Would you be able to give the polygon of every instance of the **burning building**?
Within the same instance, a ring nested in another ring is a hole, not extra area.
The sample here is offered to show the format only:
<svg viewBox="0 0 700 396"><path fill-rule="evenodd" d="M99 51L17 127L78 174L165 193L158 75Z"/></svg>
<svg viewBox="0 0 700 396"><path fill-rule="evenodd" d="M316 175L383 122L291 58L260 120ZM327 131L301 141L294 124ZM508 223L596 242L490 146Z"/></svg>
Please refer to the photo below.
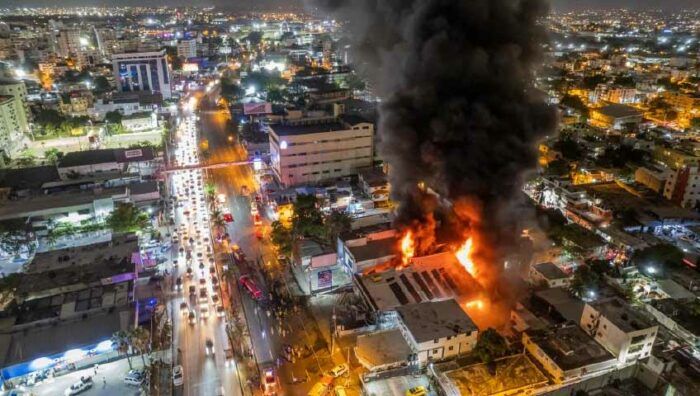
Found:
<svg viewBox="0 0 700 396"><path fill-rule="evenodd" d="M486 294L496 294L501 277L503 259L520 234L517 220L524 216L513 202L521 186L521 175L536 165L538 140L554 131L556 115L532 85L534 71L540 62L544 31L537 21L546 14L547 6L544 0L477 0L466 2L443 0L370 1L315 0L315 4L347 22L355 53L382 102L379 113L380 154L388 164L392 198L398 205L395 225L404 235L401 241L402 266L406 267L417 257L450 252L467 275L475 280Z"/></svg>

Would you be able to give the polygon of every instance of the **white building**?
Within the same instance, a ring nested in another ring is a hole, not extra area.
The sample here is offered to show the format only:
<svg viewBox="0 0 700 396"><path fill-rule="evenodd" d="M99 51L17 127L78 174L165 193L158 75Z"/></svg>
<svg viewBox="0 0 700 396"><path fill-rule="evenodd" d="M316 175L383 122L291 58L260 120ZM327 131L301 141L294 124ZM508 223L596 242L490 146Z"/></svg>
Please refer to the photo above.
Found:
<svg viewBox="0 0 700 396"><path fill-rule="evenodd" d="M18 107L18 99L10 96L0 96L0 152L12 157L23 149L23 133L26 129L26 118L21 105Z"/></svg>
<svg viewBox="0 0 700 396"><path fill-rule="evenodd" d="M114 75L118 90L123 92L134 91L143 91L158 92L162 94L163 98L167 99L171 97L171 81L169 67L165 55L165 50L160 51L114 54L112 57Z"/></svg>
<svg viewBox="0 0 700 396"><path fill-rule="evenodd" d="M288 119L279 124L269 125L269 134L271 161L273 171L285 187L315 183L326 180L357 174L359 169L372 166L373 154L374 126L370 123L354 117L326 118L312 118Z"/></svg>
<svg viewBox="0 0 700 396"><path fill-rule="evenodd" d="M399 321L399 328L412 349L416 353L421 364L425 364L431 361L439 361L472 351L476 345L478 333L478 329L469 316L460 307L454 299L405 305L396 308Z"/></svg>
<svg viewBox="0 0 700 396"><path fill-rule="evenodd" d="M618 298L610 298L586 304L580 322L582 328L586 331L617 358L620 364L629 363L649 356L658 330L658 325L655 325L639 312L635 310L622 300Z"/></svg>
<svg viewBox="0 0 700 396"><path fill-rule="evenodd" d="M151 130L158 128L158 122L156 113L152 112L144 112L142 113L136 113L123 117L121 123L124 128L132 132L139 132Z"/></svg>
<svg viewBox="0 0 700 396"><path fill-rule="evenodd" d="M549 288L556 287L565 287L569 285L571 276L556 265L550 262L546 262L544 263L535 264L530 266L529 275L529 279L530 283L537 286L544 285Z"/></svg>
<svg viewBox="0 0 700 396"><path fill-rule="evenodd" d="M197 43L196 39L190 39L188 40L180 40L177 45L177 56L181 58L188 59L197 57Z"/></svg>
<svg viewBox="0 0 700 396"><path fill-rule="evenodd" d="M110 112L116 111L125 116L129 116L136 113L149 112L156 110L162 105L162 96L159 94L153 94L145 92L122 92L115 93L109 98L98 99L88 111L89 116L95 120L103 120L106 114Z"/></svg>
<svg viewBox="0 0 700 396"><path fill-rule="evenodd" d="M666 180L663 193L664 197L670 201L687 208L695 208L700 198L700 174L698 166L684 166L669 174Z"/></svg>
<svg viewBox="0 0 700 396"><path fill-rule="evenodd" d="M67 29L61 29L56 37L57 43L57 51L59 56L66 58L79 56L81 49L80 37L81 33L80 29L74 28L69 28Z"/></svg>
<svg viewBox="0 0 700 396"><path fill-rule="evenodd" d="M109 173L118 174L132 174L140 176L148 176L153 174L157 167L153 150L149 148L140 148L136 149L108 149L72 152L68 153L61 159L57 165L59 175L62 180L67 180L80 176L92 176Z"/></svg>

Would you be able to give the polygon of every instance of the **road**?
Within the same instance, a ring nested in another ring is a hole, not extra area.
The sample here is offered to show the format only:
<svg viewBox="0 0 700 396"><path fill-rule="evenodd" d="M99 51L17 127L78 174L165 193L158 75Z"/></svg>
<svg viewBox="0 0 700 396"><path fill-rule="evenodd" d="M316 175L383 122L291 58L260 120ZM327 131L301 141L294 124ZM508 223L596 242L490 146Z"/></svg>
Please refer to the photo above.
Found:
<svg viewBox="0 0 700 396"><path fill-rule="evenodd" d="M226 317L217 317L216 310L222 299L216 304L213 297L218 294L209 268L214 262L211 241L209 211L204 192L204 176L202 170L188 170L170 174L169 195L175 198L169 205L170 214L175 220L174 230L178 240L177 262L173 267L173 278L181 277L183 284L181 290L173 290L170 295L169 308L173 314L173 329L174 343L178 349L176 362L184 367L184 385L175 389L175 395L242 395L242 387L239 381L235 364L225 365L225 349L230 348L225 329ZM183 120L177 131L177 145L174 149L174 157L178 164L187 165L199 163L198 145L199 141L196 115L186 109L182 114ZM205 353L205 340L212 340L214 354ZM190 324L188 316L191 311L196 318ZM189 295L190 285L194 287L195 295ZM181 310L181 303L187 303L186 310ZM201 290L206 290L206 296L200 297ZM188 277L187 268L191 268L192 275ZM188 250L192 254L188 260ZM208 311L208 319L203 314Z"/></svg>

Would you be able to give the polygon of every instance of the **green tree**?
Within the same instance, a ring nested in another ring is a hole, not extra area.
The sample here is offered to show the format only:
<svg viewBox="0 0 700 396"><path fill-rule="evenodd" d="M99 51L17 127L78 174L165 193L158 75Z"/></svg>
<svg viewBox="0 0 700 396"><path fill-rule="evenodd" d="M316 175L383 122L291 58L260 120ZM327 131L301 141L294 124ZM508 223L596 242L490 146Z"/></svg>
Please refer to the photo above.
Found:
<svg viewBox="0 0 700 396"><path fill-rule="evenodd" d="M583 157L584 153L580 144L570 137L568 136L563 136L552 146L561 153L563 157L569 160L574 161L580 160Z"/></svg>
<svg viewBox="0 0 700 396"><path fill-rule="evenodd" d="M346 212L340 211L333 211L325 218L324 227L330 246L335 246L337 239L340 235L351 231L352 219Z"/></svg>
<svg viewBox="0 0 700 396"><path fill-rule="evenodd" d="M60 151L56 148L51 148L45 151L45 158L52 164L57 164L60 159L64 156L64 153Z"/></svg>
<svg viewBox="0 0 700 396"><path fill-rule="evenodd" d="M130 369L134 369L133 368L129 353L130 347L130 337L128 332L121 330L116 332L112 336L112 343L115 347L117 351L120 355L125 355L127 359Z"/></svg>
<svg viewBox="0 0 700 396"><path fill-rule="evenodd" d="M115 110L115 111L106 112L104 121L111 124L121 124L123 117L123 116L120 112Z"/></svg>
<svg viewBox="0 0 700 396"><path fill-rule="evenodd" d="M642 268L643 271L653 267L655 271L662 272L664 268L672 267L676 267L681 265L684 255L680 249L673 245L665 243L659 244L642 249L635 252L632 257L632 262L638 267Z"/></svg>
<svg viewBox="0 0 700 396"><path fill-rule="evenodd" d="M601 279L601 274L595 272L591 266L587 265L581 265L576 270L570 285L571 290L579 297L589 297L591 292L595 293L599 290Z"/></svg>
<svg viewBox="0 0 700 396"><path fill-rule="evenodd" d="M303 237L307 237L315 240L321 242L325 240L324 235L324 221L323 215L318 206L318 202L316 197L312 195L300 194L294 204L293 209L294 213L292 217L292 231L295 238Z"/></svg>
<svg viewBox="0 0 700 396"><path fill-rule="evenodd" d="M131 341L131 344L134 350L138 352L142 360L143 366L147 365L144 358L144 354L150 350L150 335L148 331L140 326L135 328L130 332L129 337Z"/></svg>
<svg viewBox="0 0 700 396"><path fill-rule="evenodd" d="M212 182L207 182L204 187L205 196L211 200L214 200L216 197L216 187L214 183Z"/></svg>
<svg viewBox="0 0 700 396"><path fill-rule="evenodd" d="M292 253L293 247L293 243L294 239L291 230L283 225L280 221L276 221L271 224L271 228L270 237L273 244L277 246L279 252L289 257Z"/></svg>
<svg viewBox="0 0 700 396"><path fill-rule="evenodd" d="M700 131L700 117L695 117L690 120L690 127L694 129L699 129Z"/></svg>
<svg viewBox="0 0 700 396"><path fill-rule="evenodd" d="M580 97L573 95L567 95L569 94L563 96L560 102L563 106L569 107L579 112L582 116L587 117L589 116L589 109Z"/></svg>
<svg viewBox="0 0 700 396"><path fill-rule="evenodd" d="M108 80L105 76L99 76L95 78L93 91L97 93L103 93L111 91L112 88Z"/></svg>
<svg viewBox="0 0 700 396"><path fill-rule="evenodd" d="M475 349L475 353L479 356L482 362L490 365L497 359L504 356L507 353L508 349L505 339L493 328L489 328L479 334Z"/></svg>
<svg viewBox="0 0 700 396"><path fill-rule="evenodd" d="M149 218L147 214L138 208L132 203L117 203L113 211L107 218L106 222L109 227L115 232L121 233L134 232L145 229L149 224Z"/></svg>

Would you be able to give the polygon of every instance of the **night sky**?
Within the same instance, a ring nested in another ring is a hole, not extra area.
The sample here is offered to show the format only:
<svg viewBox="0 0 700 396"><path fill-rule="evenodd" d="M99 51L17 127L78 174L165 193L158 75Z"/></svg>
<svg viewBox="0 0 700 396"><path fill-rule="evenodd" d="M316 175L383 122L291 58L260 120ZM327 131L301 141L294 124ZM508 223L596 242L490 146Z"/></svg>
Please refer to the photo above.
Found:
<svg viewBox="0 0 700 396"><path fill-rule="evenodd" d="M557 10L596 8L634 8L638 9L649 8L675 9L686 8L700 8L700 0L552 0L553 8ZM280 7L288 8L292 6L299 6L303 0L200 0L196 2L189 0L151 0L147 5L171 5L178 6L195 4L200 7L209 6L218 6L237 9L262 10ZM0 6L82 6L91 5L108 6L125 5L129 6L145 4L142 0L1 0Z"/></svg>

